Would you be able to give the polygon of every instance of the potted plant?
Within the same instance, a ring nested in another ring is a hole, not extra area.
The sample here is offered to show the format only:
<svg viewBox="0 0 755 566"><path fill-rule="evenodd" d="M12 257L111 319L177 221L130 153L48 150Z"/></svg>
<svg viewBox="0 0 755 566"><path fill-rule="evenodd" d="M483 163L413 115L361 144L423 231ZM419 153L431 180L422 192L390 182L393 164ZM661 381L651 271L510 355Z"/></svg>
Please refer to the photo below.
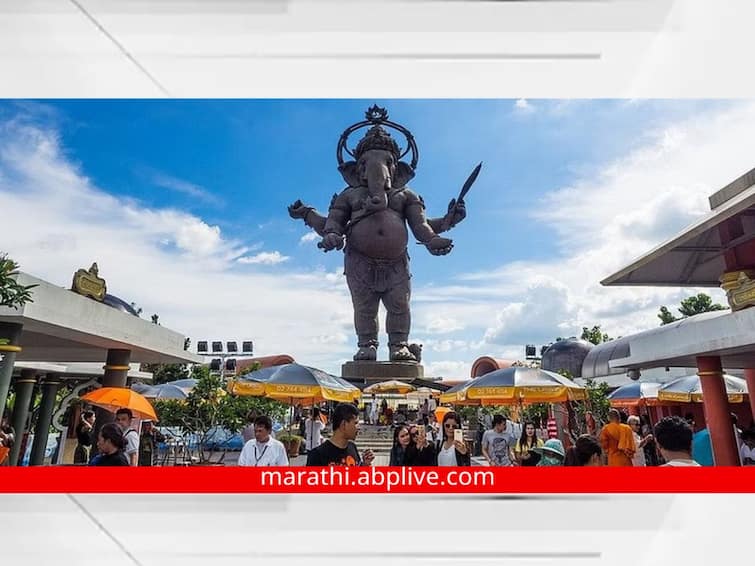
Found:
<svg viewBox="0 0 755 566"><path fill-rule="evenodd" d="M289 457L297 457L299 454L300 445L304 438L289 431L284 431L276 435L276 439L280 441L284 446Z"/></svg>

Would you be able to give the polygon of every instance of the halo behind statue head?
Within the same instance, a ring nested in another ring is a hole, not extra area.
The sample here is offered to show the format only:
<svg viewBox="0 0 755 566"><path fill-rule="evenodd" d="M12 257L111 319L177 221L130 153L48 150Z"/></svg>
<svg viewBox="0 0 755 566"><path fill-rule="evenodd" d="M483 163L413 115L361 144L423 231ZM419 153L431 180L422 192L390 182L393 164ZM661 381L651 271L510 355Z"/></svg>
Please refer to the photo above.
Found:
<svg viewBox="0 0 755 566"><path fill-rule="evenodd" d="M356 160L365 152L371 149L383 149L393 152L398 160L403 159L411 150L412 158L409 166L414 173L418 162L418 150L414 138L409 130L402 126L389 120L387 110L374 105L365 112L365 120L352 125L344 131L339 140L337 148L338 169L342 171L345 163L343 153L345 152ZM353 151L348 148L347 143L349 137L358 130L366 127L371 127L365 136ZM385 128L390 128L401 133L407 139L407 147L402 153L398 145Z"/></svg>

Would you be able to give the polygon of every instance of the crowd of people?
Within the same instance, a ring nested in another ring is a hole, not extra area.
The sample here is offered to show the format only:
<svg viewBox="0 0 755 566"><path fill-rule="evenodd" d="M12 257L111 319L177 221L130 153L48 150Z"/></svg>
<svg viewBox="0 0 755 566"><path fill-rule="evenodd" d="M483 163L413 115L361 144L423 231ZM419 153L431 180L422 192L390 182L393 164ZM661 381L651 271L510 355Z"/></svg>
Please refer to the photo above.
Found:
<svg viewBox="0 0 755 566"><path fill-rule="evenodd" d="M608 413L608 423L600 429L588 427L591 432L578 437L567 450L558 438L541 438L533 422L523 422L517 434L514 424L501 414L492 417L491 426L480 435L481 454L489 466L633 466L690 466L713 465L709 436L706 429L695 434L691 415L666 417L651 428L649 421L636 416L627 416L612 408ZM436 465L469 465L469 444L462 440L451 440L452 431L460 429L460 421L457 413L449 412L444 416L437 443L427 441L436 433L431 423L429 428L418 423L395 426L390 465L403 466ZM755 465L755 430L740 431L734 422L742 465ZM700 456L701 462L696 459L697 452ZM454 455L450 450L453 445Z"/></svg>
<svg viewBox="0 0 755 566"><path fill-rule="evenodd" d="M545 467L550 466L698 466L707 464L703 434L693 432L694 422L690 417L666 417L651 428L648 421L610 409L606 426L578 437L567 450L558 438L543 438L534 422L514 423L501 414L492 416L489 427L480 436L480 453L489 466ZM433 413L423 412L416 422L394 425L388 466L472 466L472 445L464 436L460 414L449 410L438 424ZM330 413L330 437L324 438L325 420L316 406L302 422L306 466L371 466L376 456L371 450L360 451L356 444L359 432L360 410L352 403L340 403ZM97 456L90 458L91 435L94 427L94 413L85 412L77 432L78 443L76 461L102 466L152 465L159 433L148 421L139 436L130 426L132 415L127 408L116 413L116 422L102 427L96 440ZM238 466L288 466L290 462L285 445L275 438L272 421L268 416L252 414L247 427L242 431L245 441L238 462ZM755 433L749 431L738 431L743 465L755 465Z"/></svg>
<svg viewBox="0 0 755 566"><path fill-rule="evenodd" d="M658 434L658 424L653 431L648 421L636 416L628 416L613 408L608 415L608 423L601 431L599 437L601 444L606 451L608 466L655 466L667 464L669 459L665 456L661 439ZM673 417L688 428L691 438L690 443L691 465L714 466L714 457L709 430L705 426L695 432L696 423L693 415L688 413L684 418ZM731 420L740 460L740 464L744 466L755 465L755 461L752 456L755 445L755 425L744 431L739 428L737 416L732 413Z"/></svg>
<svg viewBox="0 0 755 566"><path fill-rule="evenodd" d="M77 444L74 453L74 464L94 466L155 466L159 443L164 442L164 436L150 420L142 421L141 433L131 426L135 417L130 409L123 408L116 411L114 422L105 424L100 428L95 437L96 414L90 410L83 411L75 430Z"/></svg>
<svg viewBox="0 0 755 566"><path fill-rule="evenodd" d="M489 466L523 466L527 467L570 466L700 466L693 456L694 423L677 416L664 418L653 427L636 416L627 417L613 408L608 414L608 423L600 429L578 437L567 450L558 438L542 438L533 422L526 422L517 427L502 414L493 415L490 428L481 435L481 455ZM439 425L431 414L412 423L394 425L388 465L393 466L472 466L472 445L464 436L461 417L451 410L444 415ZM313 414L305 421L307 466L352 465L370 465L375 457L370 449L360 454L356 442L359 429L359 411L353 404L338 404L332 413L332 435L326 439L320 435L323 427L318 414ZM243 453L255 455L254 460L243 456L238 465L289 465L282 446L272 445L269 419L262 417L255 424L261 425L260 436L245 445ZM754 465L755 435L746 430L742 435L743 465ZM278 455L276 460L270 455L265 459L266 450Z"/></svg>
<svg viewBox="0 0 755 566"><path fill-rule="evenodd" d="M514 423L501 414L493 415L479 435L479 452L486 465L535 467L554 466L690 466L713 465L713 456L707 427L693 433L695 424L692 415L666 417L652 427L647 419L625 415L615 409L608 411L608 422L600 429L588 427L590 433L579 436L567 450L558 438L549 438L530 421ZM150 421L143 421L140 434L132 427L133 415L129 409L118 409L114 422L101 426L95 435L96 416L93 411L83 411L75 431L77 442L74 457L74 464L97 466L155 466L158 446L165 438ZM394 425L388 466L472 466L473 445L465 436L460 415L453 411L446 412L438 424L433 412L422 411L415 422ZM305 440L303 448L307 466L354 465L371 465L376 457L370 449L360 453L356 443L359 431L360 411L354 404L340 403L330 411L330 436L324 438L325 420L316 406L301 424ZM249 425L241 431L245 441L238 460L238 466L289 466L289 458L285 445L275 438L272 420L266 415L249 414ZM740 430L733 417L742 466L755 465L755 429ZM7 454L15 439L9 423L5 418L0 426L0 456Z"/></svg>

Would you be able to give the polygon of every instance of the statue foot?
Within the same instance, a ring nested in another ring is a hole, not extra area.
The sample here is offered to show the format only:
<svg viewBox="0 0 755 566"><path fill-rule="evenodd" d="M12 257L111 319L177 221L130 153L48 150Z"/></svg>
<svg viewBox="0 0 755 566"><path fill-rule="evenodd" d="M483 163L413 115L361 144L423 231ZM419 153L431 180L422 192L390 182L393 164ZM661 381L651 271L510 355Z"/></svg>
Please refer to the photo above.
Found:
<svg viewBox="0 0 755 566"><path fill-rule="evenodd" d="M354 361L377 361L377 347L372 345L368 346L361 346L357 352L353 357Z"/></svg>
<svg viewBox="0 0 755 566"><path fill-rule="evenodd" d="M403 361L416 362L417 360L416 356L411 352L407 343L401 344L389 345L390 355L390 361Z"/></svg>
<svg viewBox="0 0 755 566"><path fill-rule="evenodd" d="M421 363L422 349L422 344L413 343L408 345L409 350L415 357L417 363Z"/></svg>

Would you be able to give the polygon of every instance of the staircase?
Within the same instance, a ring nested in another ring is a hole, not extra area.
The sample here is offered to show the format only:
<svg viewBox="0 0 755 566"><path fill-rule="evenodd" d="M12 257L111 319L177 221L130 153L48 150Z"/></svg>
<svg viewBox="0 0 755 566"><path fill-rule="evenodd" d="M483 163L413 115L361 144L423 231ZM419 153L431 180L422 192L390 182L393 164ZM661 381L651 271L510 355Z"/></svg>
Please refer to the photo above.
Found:
<svg viewBox="0 0 755 566"><path fill-rule="evenodd" d="M391 427L385 427L360 424L360 428L356 443L360 452L370 449L377 455L384 454L387 456L390 452L393 442L393 431Z"/></svg>

